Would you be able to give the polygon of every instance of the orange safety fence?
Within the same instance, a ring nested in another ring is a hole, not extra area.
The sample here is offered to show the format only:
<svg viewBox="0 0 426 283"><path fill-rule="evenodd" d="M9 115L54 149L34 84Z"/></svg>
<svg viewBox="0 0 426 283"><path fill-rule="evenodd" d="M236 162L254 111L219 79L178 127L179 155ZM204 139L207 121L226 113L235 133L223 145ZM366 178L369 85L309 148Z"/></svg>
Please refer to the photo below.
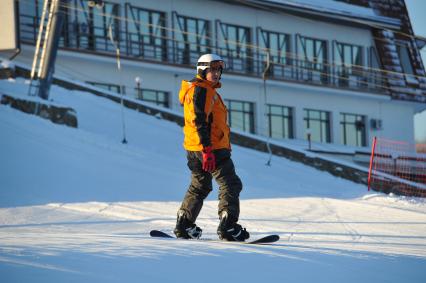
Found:
<svg viewBox="0 0 426 283"><path fill-rule="evenodd" d="M394 192L405 195L426 196L426 154L415 151L420 147L410 143L374 137L373 141L370 162L368 180L368 190L372 188L377 191Z"/></svg>
<svg viewBox="0 0 426 283"><path fill-rule="evenodd" d="M417 153L422 153L426 154L426 144L416 144L416 149Z"/></svg>

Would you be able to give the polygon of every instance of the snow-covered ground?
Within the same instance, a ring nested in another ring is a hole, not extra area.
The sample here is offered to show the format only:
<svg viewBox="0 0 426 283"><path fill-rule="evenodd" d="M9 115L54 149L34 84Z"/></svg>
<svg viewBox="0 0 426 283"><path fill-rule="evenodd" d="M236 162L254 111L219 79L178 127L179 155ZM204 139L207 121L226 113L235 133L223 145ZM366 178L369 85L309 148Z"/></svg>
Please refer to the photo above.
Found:
<svg viewBox="0 0 426 283"><path fill-rule="evenodd" d="M241 222L255 238L272 233L280 234L282 240L270 246L251 246L234 243L185 241L153 239L148 236L151 229L171 231L175 223L175 214L188 185L189 176L182 144L182 129L175 124L129 110L125 111L128 145L122 145L120 105L84 92L64 90L53 85L50 96L57 104L73 107L78 113L79 129L56 125L45 120L0 105L0 282L190 282L194 281L209 282L426 282L426 200L366 192L366 187L282 158L274 157L272 167L264 166L268 155L237 146L233 146L233 158L245 188L241 195ZM197 223L204 229L204 238L214 238L217 225L217 186L205 203ZM4 81L0 82L0 92L23 92L26 88L22 80Z"/></svg>

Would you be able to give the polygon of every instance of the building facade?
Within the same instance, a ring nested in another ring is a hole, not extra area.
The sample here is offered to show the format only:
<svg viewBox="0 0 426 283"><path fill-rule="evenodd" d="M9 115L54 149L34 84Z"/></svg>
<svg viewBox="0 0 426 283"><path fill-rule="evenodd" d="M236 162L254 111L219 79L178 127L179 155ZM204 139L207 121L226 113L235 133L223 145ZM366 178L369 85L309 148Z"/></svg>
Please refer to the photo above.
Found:
<svg viewBox="0 0 426 283"><path fill-rule="evenodd" d="M223 95L229 111L229 120L232 128L278 139L306 139L309 132L313 141L354 146L369 146L373 136L414 143L414 114L426 109L426 83L424 67L418 53L425 43L414 38L404 1L395 0L297 1L167 0L121 1L117 0L105 1L103 7L89 7L86 0L70 0L66 7L67 14L54 73L179 111L178 95L181 79L191 79L195 74L195 64L201 54L214 52L223 57L227 66L222 77L223 87L218 91ZM42 6L42 0L34 0L27 3L20 2L20 33L23 50L16 60L31 65ZM113 40L120 48L122 71L117 71Z"/></svg>

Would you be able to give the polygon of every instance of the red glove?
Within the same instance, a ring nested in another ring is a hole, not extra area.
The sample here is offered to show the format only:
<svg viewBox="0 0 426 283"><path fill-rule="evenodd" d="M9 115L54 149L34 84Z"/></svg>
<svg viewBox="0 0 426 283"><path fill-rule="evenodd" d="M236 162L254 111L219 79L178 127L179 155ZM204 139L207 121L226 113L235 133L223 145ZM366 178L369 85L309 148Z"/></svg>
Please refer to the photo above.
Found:
<svg viewBox="0 0 426 283"><path fill-rule="evenodd" d="M215 170L216 166L215 160L215 156L212 150L212 146L208 146L204 148L202 152L202 168L204 171L211 172Z"/></svg>

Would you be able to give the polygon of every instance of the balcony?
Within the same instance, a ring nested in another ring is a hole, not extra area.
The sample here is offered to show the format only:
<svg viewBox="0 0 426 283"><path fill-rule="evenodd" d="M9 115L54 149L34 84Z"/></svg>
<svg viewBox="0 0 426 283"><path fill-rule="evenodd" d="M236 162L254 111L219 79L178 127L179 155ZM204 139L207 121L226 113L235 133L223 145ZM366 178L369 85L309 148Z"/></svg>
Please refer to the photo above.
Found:
<svg viewBox="0 0 426 283"><path fill-rule="evenodd" d="M222 56L227 64L226 73L238 74L255 77L262 77L265 65L265 53L257 50L249 49L243 52L242 51L216 47L212 44L208 45L202 45L191 42L178 41L168 37L124 31L116 29L113 34L118 43L122 56L128 59L155 62L181 66L193 69L200 54L214 52ZM271 63L268 75L269 79L343 89L386 94L387 90L385 76L381 71L361 66L341 66L330 63L324 63L302 60L296 55L286 54L287 58L270 58ZM65 23L63 34L60 43L61 47L70 50L90 52L98 54L115 54L115 49L108 37L108 31L100 27L88 27L83 23ZM34 45L37 37L39 22L37 17L29 15L20 14L20 30L21 42Z"/></svg>

